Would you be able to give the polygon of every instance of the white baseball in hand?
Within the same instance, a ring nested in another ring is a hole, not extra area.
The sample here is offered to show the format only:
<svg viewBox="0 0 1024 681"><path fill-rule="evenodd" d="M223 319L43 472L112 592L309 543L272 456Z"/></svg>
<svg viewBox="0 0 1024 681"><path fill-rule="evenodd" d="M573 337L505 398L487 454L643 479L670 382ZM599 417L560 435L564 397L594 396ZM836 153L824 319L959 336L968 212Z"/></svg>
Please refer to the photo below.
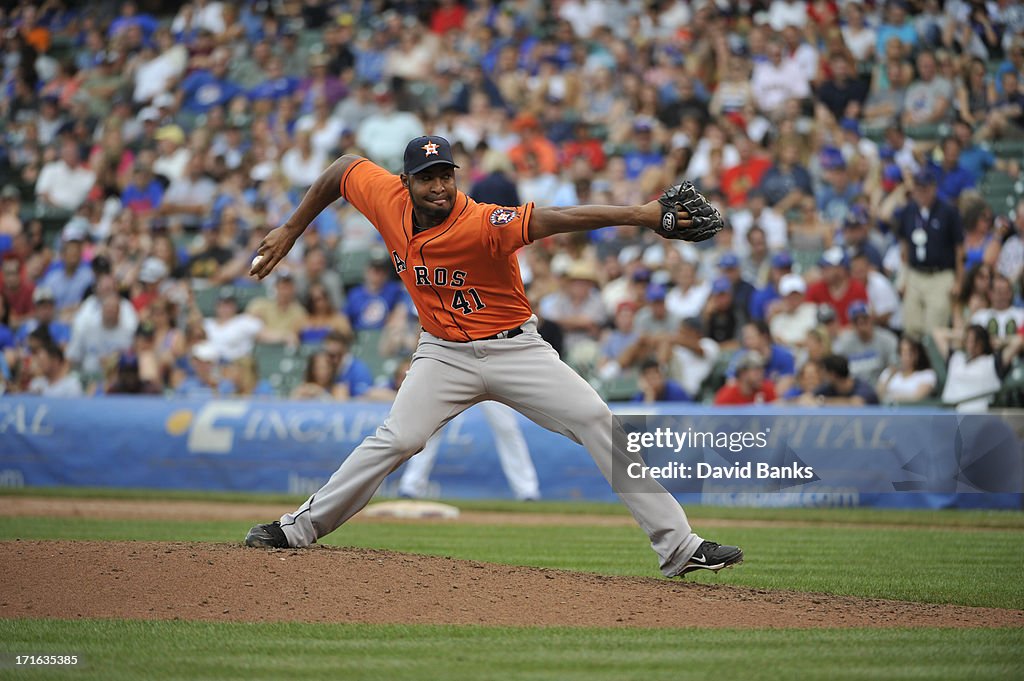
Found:
<svg viewBox="0 0 1024 681"><path fill-rule="evenodd" d="M253 270L257 268L264 258L263 255L258 254L253 258L250 269Z"/></svg>

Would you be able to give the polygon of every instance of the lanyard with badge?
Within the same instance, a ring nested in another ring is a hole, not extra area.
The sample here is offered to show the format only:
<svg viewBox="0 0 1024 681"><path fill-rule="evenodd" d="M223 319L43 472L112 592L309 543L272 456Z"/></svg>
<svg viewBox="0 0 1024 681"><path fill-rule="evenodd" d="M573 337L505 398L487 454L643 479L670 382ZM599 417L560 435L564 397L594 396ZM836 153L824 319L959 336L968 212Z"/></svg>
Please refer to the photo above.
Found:
<svg viewBox="0 0 1024 681"><path fill-rule="evenodd" d="M927 217L918 210L915 213L915 227L911 234L911 241L915 247L915 255L918 264L922 264L926 261L927 253L928 234L926 229Z"/></svg>

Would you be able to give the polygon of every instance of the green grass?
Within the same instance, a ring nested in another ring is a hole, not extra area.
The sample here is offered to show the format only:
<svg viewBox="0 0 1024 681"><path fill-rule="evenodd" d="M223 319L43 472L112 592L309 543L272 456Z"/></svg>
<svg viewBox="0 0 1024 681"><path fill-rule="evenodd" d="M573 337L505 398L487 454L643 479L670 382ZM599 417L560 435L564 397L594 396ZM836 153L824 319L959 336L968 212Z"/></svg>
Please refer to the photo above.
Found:
<svg viewBox="0 0 1024 681"><path fill-rule="evenodd" d="M742 545L748 558L742 566L713 575L698 575L689 579L763 588L821 592L916 601L998 607L1024 608L1024 533L1010 530L966 531L940 528L728 527L705 533L717 541ZM657 576L656 563L643 534L634 527L520 527L480 525L397 523L351 523L325 538L324 543L395 550L485 561L627 575ZM118 521L77 518L0 518L0 539L65 539L240 542L249 524L236 522ZM965 556L971 568L964 569Z"/></svg>
<svg viewBox="0 0 1024 681"><path fill-rule="evenodd" d="M1024 511L895 509L865 508L764 508L693 506L686 509L693 519L710 518L736 520L811 522L837 524L933 525L1024 529ZM307 497L285 494L105 488L28 487L24 488L0 488L0 496L85 499L157 500L276 504L285 508L297 506ZM572 501L544 501L527 503L499 500L441 500L467 511L604 515L627 516L628 510L620 503Z"/></svg>
<svg viewBox="0 0 1024 681"><path fill-rule="evenodd" d="M75 669L3 669L6 678L138 679L279 679L320 678L351 679L442 679L447 681L493 679L546 679L592 681L631 679L686 681L722 677L730 679L947 680L1017 679L1024 668L1024 633L1020 630L893 629L887 630L703 630L555 628L497 628L444 626L269 624L219 624L187 622L0 620L0 658L6 666L16 653L78 654L81 662Z"/></svg>

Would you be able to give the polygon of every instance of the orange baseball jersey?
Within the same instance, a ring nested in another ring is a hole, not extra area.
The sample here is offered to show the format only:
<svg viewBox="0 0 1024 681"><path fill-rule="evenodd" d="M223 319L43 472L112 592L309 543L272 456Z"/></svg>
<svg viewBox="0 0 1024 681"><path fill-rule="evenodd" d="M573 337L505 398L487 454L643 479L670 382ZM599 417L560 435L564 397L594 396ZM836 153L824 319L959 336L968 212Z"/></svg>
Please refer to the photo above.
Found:
<svg viewBox="0 0 1024 681"><path fill-rule="evenodd" d="M529 243L528 230L533 204L509 207L477 203L459 190L450 215L442 224L418 233L414 233L411 198L399 178L365 158L350 164L341 181L341 195L369 219L381 234L390 253L394 267L414 301L422 327L433 335L446 340L460 342L489 337L520 325L533 314L524 289L515 251Z"/></svg>

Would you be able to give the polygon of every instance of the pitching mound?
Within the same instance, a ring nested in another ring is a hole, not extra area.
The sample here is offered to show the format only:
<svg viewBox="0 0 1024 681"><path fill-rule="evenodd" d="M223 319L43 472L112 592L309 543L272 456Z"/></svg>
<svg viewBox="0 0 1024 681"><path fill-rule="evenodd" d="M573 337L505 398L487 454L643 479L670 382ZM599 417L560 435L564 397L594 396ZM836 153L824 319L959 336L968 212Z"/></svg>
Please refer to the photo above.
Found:
<svg viewBox="0 0 1024 681"><path fill-rule="evenodd" d="M116 618L264 621L670 627L989 627L1024 626L1024 611L927 604L699 584L657 579L603 576L565 571L501 565L366 549L321 547L305 550L257 550L235 545L197 543L12 541L0 543L0 573L5 574L0 606L5 617Z"/></svg>

